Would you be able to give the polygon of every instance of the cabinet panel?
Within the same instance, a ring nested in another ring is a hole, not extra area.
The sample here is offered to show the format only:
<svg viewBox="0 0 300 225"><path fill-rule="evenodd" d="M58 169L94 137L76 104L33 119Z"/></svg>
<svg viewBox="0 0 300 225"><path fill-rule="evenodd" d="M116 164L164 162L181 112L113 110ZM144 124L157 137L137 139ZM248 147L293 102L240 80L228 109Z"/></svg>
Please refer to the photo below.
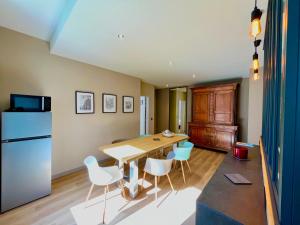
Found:
<svg viewBox="0 0 300 225"><path fill-rule="evenodd" d="M206 148L210 148L220 150L229 151L233 148L235 141L237 127L235 126L220 125L206 124L207 125L201 124L197 124L193 123L189 125L189 132L190 140L197 146Z"/></svg>
<svg viewBox="0 0 300 225"><path fill-rule="evenodd" d="M210 114L210 94L209 92L205 92L203 93L197 93L193 94L193 121L206 123L209 122Z"/></svg>
<svg viewBox="0 0 300 225"><path fill-rule="evenodd" d="M212 144L211 135L210 137L211 134L209 129L201 127L200 128L199 126L198 131L200 142L203 146L209 146Z"/></svg>
<svg viewBox="0 0 300 225"><path fill-rule="evenodd" d="M232 124L233 122L233 117L234 109L233 111L234 92L232 91L216 91L214 95L214 122L218 124Z"/></svg>
<svg viewBox="0 0 300 225"><path fill-rule="evenodd" d="M216 131L215 142L215 146L218 148L226 149L228 150L232 149L233 145L234 134L230 132L226 131Z"/></svg>
<svg viewBox="0 0 300 225"><path fill-rule="evenodd" d="M194 126L196 127L190 127L190 129L189 136L191 137L191 141L196 144L199 145L204 146L208 146L210 143L209 136L207 134L206 128L200 127Z"/></svg>
<svg viewBox="0 0 300 225"><path fill-rule="evenodd" d="M206 142L207 146L212 147L215 145L215 135L216 133L214 128L205 128L205 135L207 140Z"/></svg>
<svg viewBox="0 0 300 225"><path fill-rule="evenodd" d="M198 131L197 127L189 127L189 133L190 141L194 143L198 143L199 135L198 136Z"/></svg>

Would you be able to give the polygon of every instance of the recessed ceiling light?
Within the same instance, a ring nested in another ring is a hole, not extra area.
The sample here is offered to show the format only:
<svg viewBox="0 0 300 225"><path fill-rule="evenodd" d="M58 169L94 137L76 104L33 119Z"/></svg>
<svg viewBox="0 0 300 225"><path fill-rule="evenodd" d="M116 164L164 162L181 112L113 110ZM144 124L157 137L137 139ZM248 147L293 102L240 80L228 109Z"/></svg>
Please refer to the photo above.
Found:
<svg viewBox="0 0 300 225"><path fill-rule="evenodd" d="M124 34L118 34L118 36L117 37L122 40L126 37L125 36Z"/></svg>
<svg viewBox="0 0 300 225"><path fill-rule="evenodd" d="M169 66L173 66L173 62L171 61L169 61Z"/></svg>
<svg viewBox="0 0 300 225"><path fill-rule="evenodd" d="M194 74L191 76L195 79L196 78L196 74Z"/></svg>

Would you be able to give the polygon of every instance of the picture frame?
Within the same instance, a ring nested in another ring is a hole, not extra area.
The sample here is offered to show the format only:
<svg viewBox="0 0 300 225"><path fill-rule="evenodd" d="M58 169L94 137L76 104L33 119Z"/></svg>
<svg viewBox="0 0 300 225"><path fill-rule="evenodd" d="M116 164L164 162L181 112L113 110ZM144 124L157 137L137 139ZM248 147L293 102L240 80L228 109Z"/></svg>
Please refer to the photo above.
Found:
<svg viewBox="0 0 300 225"><path fill-rule="evenodd" d="M102 93L102 112L105 113L116 113L117 111L117 95L106 93Z"/></svg>
<svg viewBox="0 0 300 225"><path fill-rule="evenodd" d="M123 110L123 113L133 113L134 111L134 97L132 96L123 96L123 102L122 106Z"/></svg>
<svg viewBox="0 0 300 225"><path fill-rule="evenodd" d="M75 91L75 110L76 114L93 114L95 113L94 94L93 92L85 91Z"/></svg>

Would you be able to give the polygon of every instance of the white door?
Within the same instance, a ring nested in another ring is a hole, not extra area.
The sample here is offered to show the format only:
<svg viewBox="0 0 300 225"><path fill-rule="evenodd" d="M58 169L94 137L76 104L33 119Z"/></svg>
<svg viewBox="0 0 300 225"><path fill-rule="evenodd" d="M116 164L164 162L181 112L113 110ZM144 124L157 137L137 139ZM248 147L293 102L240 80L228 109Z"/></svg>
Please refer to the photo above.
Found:
<svg viewBox="0 0 300 225"><path fill-rule="evenodd" d="M176 132L181 133L185 133L186 131L185 132L186 122L186 101L182 100L179 100L178 109L178 131Z"/></svg>
<svg viewBox="0 0 300 225"><path fill-rule="evenodd" d="M149 97L145 96L141 96L140 99L140 135L144 135L149 134Z"/></svg>

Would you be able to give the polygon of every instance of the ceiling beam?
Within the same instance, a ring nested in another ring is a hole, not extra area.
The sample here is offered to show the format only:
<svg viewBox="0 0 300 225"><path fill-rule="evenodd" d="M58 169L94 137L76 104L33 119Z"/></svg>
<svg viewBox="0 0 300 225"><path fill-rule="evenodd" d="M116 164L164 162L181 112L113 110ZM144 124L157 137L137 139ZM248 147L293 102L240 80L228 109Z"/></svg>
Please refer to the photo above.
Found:
<svg viewBox="0 0 300 225"><path fill-rule="evenodd" d="M64 27L71 14L74 7L78 1L79 0L69 0L66 5L61 15L58 23L57 24L56 28L54 30L52 35L50 39L50 53L52 53L52 50L55 46L55 42L56 44L57 39Z"/></svg>

